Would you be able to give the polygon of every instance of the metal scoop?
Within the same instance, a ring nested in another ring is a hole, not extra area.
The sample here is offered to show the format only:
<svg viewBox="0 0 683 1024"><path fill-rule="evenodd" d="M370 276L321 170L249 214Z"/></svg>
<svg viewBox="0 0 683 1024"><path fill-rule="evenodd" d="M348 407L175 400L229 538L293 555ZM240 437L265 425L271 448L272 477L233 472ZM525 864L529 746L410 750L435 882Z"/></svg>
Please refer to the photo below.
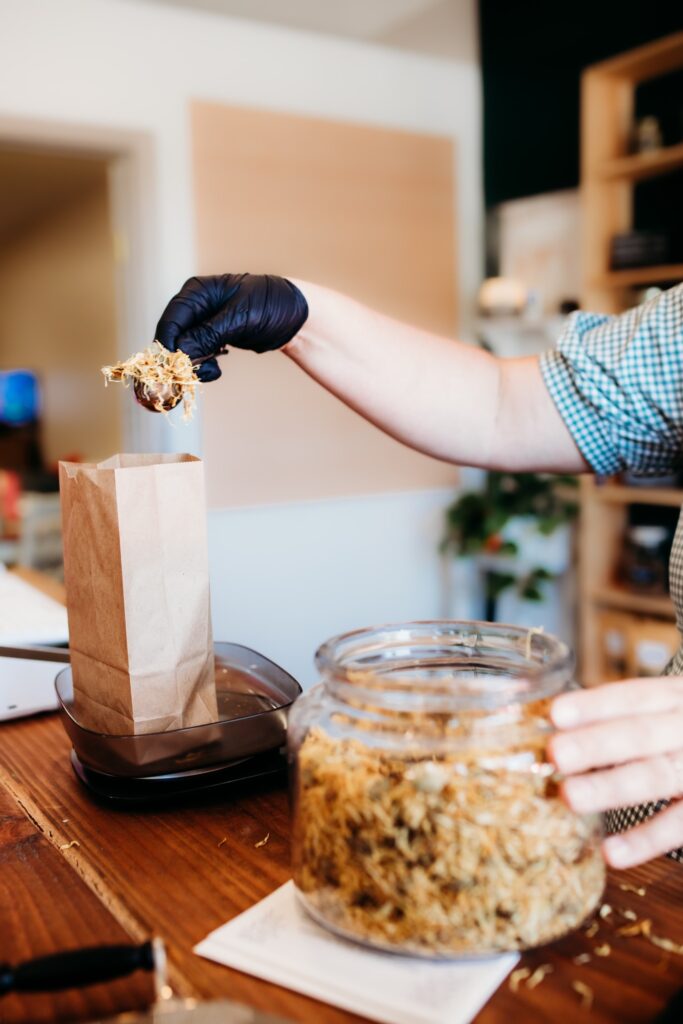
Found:
<svg viewBox="0 0 683 1024"><path fill-rule="evenodd" d="M167 412L176 407L182 398L182 387L178 384L150 384L136 379L133 385L135 398L140 405L153 412ZM192 366L197 366L214 357L198 357L191 360ZM224 347L215 354L216 356L226 354L229 350Z"/></svg>

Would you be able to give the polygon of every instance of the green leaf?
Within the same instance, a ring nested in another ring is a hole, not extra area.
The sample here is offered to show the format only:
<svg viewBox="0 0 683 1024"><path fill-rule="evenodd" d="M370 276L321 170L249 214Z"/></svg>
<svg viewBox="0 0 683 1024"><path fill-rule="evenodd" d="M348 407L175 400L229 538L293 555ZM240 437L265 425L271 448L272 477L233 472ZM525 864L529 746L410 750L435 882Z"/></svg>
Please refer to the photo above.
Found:
<svg viewBox="0 0 683 1024"><path fill-rule="evenodd" d="M486 593L488 598L495 600L502 593L516 582L516 578L515 574L492 571L486 573Z"/></svg>
<svg viewBox="0 0 683 1024"><path fill-rule="evenodd" d="M555 574L543 567L535 567L529 575L529 578L535 581L549 581L555 579Z"/></svg>
<svg viewBox="0 0 683 1024"><path fill-rule="evenodd" d="M558 515L552 516L549 515L539 519L537 526L538 532L545 536L551 535L562 524L562 520Z"/></svg>
<svg viewBox="0 0 683 1024"><path fill-rule="evenodd" d="M505 510L500 508L496 509L489 509L483 524L484 533L487 538L499 534L507 522L509 517Z"/></svg>
<svg viewBox="0 0 683 1024"><path fill-rule="evenodd" d="M488 540L502 531L511 518L529 516L536 519L538 531L543 535L549 535L561 525L572 520L577 514L577 503L567 500L566 488L579 486L575 477L562 475L555 478L545 474L518 474L491 472L486 475L482 492L468 492L459 496L445 511L445 549L457 554L477 554L484 549ZM516 544L514 551L506 542L500 550L507 558L519 553ZM558 494L558 489L564 489L564 494Z"/></svg>

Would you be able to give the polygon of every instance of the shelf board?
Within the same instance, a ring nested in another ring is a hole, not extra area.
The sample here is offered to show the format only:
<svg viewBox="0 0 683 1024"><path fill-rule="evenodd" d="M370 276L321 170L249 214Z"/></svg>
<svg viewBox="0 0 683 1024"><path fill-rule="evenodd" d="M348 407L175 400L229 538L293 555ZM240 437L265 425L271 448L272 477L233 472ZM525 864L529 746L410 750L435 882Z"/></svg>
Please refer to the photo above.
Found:
<svg viewBox="0 0 683 1024"><path fill-rule="evenodd" d="M666 264L662 265L611 271L595 279L590 285L600 288L621 288L633 286L683 281L683 264Z"/></svg>
<svg viewBox="0 0 683 1024"><path fill-rule="evenodd" d="M668 172L679 167L683 167L683 142L675 145L664 147L655 151L630 155L608 161L597 167L595 172L597 176L603 179L617 179L631 181L637 181Z"/></svg>
<svg viewBox="0 0 683 1024"><path fill-rule="evenodd" d="M678 507L683 505L683 489L673 488L641 487L628 486L616 483L610 483L601 485L595 485L592 492L597 500L618 504L635 504L656 505Z"/></svg>
<svg viewBox="0 0 683 1024"><path fill-rule="evenodd" d="M658 596L639 594L617 586L612 585L596 588L590 593L593 601L603 606L622 609L636 613L649 614L674 619L676 614L670 596Z"/></svg>
<svg viewBox="0 0 683 1024"><path fill-rule="evenodd" d="M584 74L593 76L620 79L634 84L648 79L662 76L669 71L678 70L683 64L683 31L673 34L590 66Z"/></svg>

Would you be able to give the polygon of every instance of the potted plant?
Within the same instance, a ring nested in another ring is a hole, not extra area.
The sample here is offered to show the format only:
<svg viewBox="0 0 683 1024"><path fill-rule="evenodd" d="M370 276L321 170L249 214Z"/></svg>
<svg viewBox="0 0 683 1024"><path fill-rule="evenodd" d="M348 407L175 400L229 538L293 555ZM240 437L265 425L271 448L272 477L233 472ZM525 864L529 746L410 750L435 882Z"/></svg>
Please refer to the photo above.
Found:
<svg viewBox="0 0 683 1024"><path fill-rule="evenodd" d="M568 560L568 525L576 517L578 505L574 494L578 481L573 477L523 473L519 474L491 472L486 475L484 490L465 492L446 509L442 551L464 557L474 557L483 571L487 618L494 619L496 601L504 591L514 587L520 599L537 602L544 599L544 584L556 578L566 567Z"/></svg>

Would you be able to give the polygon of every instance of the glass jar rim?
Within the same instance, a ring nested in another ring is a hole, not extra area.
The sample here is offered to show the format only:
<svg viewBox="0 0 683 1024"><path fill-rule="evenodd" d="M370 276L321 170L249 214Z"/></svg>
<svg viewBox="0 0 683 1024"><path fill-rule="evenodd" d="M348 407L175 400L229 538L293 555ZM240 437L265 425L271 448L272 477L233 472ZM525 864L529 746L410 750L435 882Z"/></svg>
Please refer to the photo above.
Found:
<svg viewBox="0 0 683 1024"><path fill-rule="evenodd" d="M361 694L385 695L382 702L406 701L414 694L423 709L491 708L514 702L528 702L555 695L570 682L574 666L573 652L565 642L539 629L473 620L432 619L371 626L339 634L329 639L317 649L315 661L326 686L341 700L354 700ZM459 690L448 684L448 669L458 665L480 681ZM428 660L430 669L444 670L446 678L435 685L426 685L425 678Z"/></svg>

